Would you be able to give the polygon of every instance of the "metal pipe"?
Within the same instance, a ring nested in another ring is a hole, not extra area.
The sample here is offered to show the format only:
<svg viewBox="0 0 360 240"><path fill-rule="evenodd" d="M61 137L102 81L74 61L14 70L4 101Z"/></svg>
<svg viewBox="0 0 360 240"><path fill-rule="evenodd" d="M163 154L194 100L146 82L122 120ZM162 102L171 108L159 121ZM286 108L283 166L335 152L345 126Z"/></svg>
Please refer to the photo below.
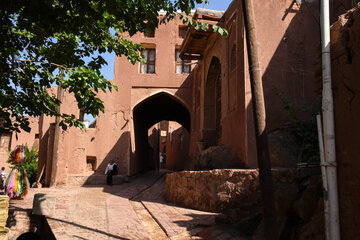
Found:
<svg viewBox="0 0 360 240"><path fill-rule="evenodd" d="M317 121L318 135L319 144L320 160L321 169L323 186L324 209L325 230L325 232L326 240L330 240L330 235L329 230L330 232L329 225L330 220L329 217L329 211L328 190L328 185L326 173L326 166L324 154L324 149L323 136L321 118L320 114L319 113L316 117Z"/></svg>
<svg viewBox="0 0 360 240"><path fill-rule="evenodd" d="M329 11L329 0L321 0L320 18L321 22L322 65L323 88L322 101L323 124L324 132L324 144L326 167L328 186L329 199L330 233L330 240L340 240L339 214L338 200L337 179L336 157L335 146L334 116L333 107L332 85L331 78L331 67L330 44L330 34Z"/></svg>

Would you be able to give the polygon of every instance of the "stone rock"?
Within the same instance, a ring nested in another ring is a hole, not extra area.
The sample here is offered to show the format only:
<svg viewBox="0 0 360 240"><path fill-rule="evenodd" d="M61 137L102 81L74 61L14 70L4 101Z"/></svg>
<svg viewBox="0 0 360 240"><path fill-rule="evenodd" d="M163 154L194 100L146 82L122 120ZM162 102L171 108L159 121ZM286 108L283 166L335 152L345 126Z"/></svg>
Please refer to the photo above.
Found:
<svg viewBox="0 0 360 240"><path fill-rule="evenodd" d="M33 207L32 214L37 215L53 216L55 212L56 197L55 196L39 193L34 195L33 203Z"/></svg>
<svg viewBox="0 0 360 240"><path fill-rule="evenodd" d="M10 229L6 227L0 227L0 239L3 240L8 240L8 233Z"/></svg>
<svg viewBox="0 0 360 240"><path fill-rule="evenodd" d="M6 224L8 217L9 198L7 195L0 195L0 226L1 228L6 226Z"/></svg>
<svg viewBox="0 0 360 240"><path fill-rule="evenodd" d="M293 183L283 184L285 183L281 183L279 184L275 184L274 191L274 195L275 205L277 213L279 220L286 217L288 212L292 206L296 198L298 193L298 189L296 185Z"/></svg>
<svg viewBox="0 0 360 240"><path fill-rule="evenodd" d="M284 228L286 227L286 223L288 219L289 215L289 213L292 209L293 204L297 197L298 191L298 187L293 183L276 183L274 187L274 197L275 205L277 216L277 224L279 233L283 232Z"/></svg>
<svg viewBox="0 0 360 240"><path fill-rule="evenodd" d="M270 160L273 167L295 167L298 161L298 157L300 150L301 146L299 142L291 131L291 129L282 129L271 132L268 135L269 150Z"/></svg>
<svg viewBox="0 0 360 240"><path fill-rule="evenodd" d="M205 211L219 212L227 209L236 208L243 205L252 204L258 204L260 201L260 194L259 175L258 170L240 169L212 169L214 170L202 171L186 171L168 174L166 178L166 184L165 193L167 201L183 206ZM287 177L291 175L284 172L293 170L274 170L274 181L283 183L289 180L293 181L293 177Z"/></svg>
<svg viewBox="0 0 360 240"><path fill-rule="evenodd" d="M324 207L323 198L320 198L317 205L315 212L311 218L312 219L299 229L298 234L298 240L304 240L308 239L321 240L325 239L325 235L324 216L324 212L323 214Z"/></svg>
<svg viewBox="0 0 360 240"><path fill-rule="evenodd" d="M241 207L229 209L224 210L224 211L215 218L216 223L231 225L245 221L245 220L256 216L260 214L261 214L261 208L260 204L241 204Z"/></svg>
<svg viewBox="0 0 360 240"><path fill-rule="evenodd" d="M309 180L308 184L303 193L300 199L295 202L293 207L298 216L305 222L309 222L314 213L317 208L322 188L321 185L322 184L320 176L312 176Z"/></svg>
<svg viewBox="0 0 360 240"><path fill-rule="evenodd" d="M212 169L219 169L232 168L243 167L243 165L240 160L236 155L229 147L221 145L217 146L213 146L206 149L199 154L199 164L198 168L201 169L207 170Z"/></svg>
<svg viewBox="0 0 360 240"><path fill-rule="evenodd" d="M35 182L32 184L32 188L42 188L42 184L39 182Z"/></svg>

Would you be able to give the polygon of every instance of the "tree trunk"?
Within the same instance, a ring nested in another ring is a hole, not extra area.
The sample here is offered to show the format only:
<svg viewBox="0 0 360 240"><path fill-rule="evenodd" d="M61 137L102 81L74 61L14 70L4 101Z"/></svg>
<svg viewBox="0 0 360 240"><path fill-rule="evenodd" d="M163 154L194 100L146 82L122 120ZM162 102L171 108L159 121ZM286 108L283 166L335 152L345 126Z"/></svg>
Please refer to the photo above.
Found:
<svg viewBox="0 0 360 240"><path fill-rule="evenodd" d="M255 19L252 0L243 0L243 7L245 23L248 57L253 106L254 114L256 137L256 145L257 149L259 173L263 207L263 214L265 234L265 238L271 240L278 240L278 235L276 217L276 213L272 185L271 165L269 157L268 143L266 129L266 116L262 82L262 75L259 61L258 50L258 45L256 31Z"/></svg>
<svg viewBox="0 0 360 240"><path fill-rule="evenodd" d="M60 128L59 124L60 120L60 116L56 116L55 121L54 141L53 148L52 165L50 183L50 187L55 187L56 185L57 168L58 162L59 141L60 135ZM57 109L59 112L60 114L61 109L61 102L63 97L64 91L64 89L59 84L57 91L57 98L60 102L60 103L57 107ZM62 77L63 73L62 70L60 74Z"/></svg>

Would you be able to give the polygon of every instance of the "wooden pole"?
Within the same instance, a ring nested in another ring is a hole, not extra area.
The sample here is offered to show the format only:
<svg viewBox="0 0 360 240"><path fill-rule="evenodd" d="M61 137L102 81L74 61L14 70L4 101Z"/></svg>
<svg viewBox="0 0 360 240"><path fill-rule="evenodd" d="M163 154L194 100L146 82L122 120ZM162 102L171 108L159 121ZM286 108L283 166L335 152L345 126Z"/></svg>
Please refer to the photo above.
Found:
<svg viewBox="0 0 360 240"><path fill-rule="evenodd" d="M253 110L255 123L256 141L258 160L259 173L263 206L263 214L265 238L269 240L277 240L278 238L277 222L272 185L271 163L269 157L268 143L266 129L266 116L262 82L262 76L259 59L255 19L252 0L243 0L243 6L245 25L247 46L249 67L252 96Z"/></svg>

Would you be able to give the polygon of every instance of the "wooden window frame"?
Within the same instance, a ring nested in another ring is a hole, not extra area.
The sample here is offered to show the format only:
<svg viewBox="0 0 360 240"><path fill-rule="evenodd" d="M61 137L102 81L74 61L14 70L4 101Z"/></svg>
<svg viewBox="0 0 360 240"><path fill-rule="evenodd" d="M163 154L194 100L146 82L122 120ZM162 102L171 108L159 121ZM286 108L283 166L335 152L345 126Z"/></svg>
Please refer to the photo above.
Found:
<svg viewBox="0 0 360 240"><path fill-rule="evenodd" d="M191 70L191 64L190 66L191 61L189 60L182 60L178 61L177 58L177 54L179 51L179 49L175 49L175 73L178 74L190 74ZM184 72L184 67L187 63L189 67L189 72ZM181 73L177 73L176 70L177 72L177 66L181 66Z"/></svg>
<svg viewBox="0 0 360 240"><path fill-rule="evenodd" d="M186 35L188 28L188 26L186 25L180 25L178 28L178 37L184 39Z"/></svg>
<svg viewBox="0 0 360 240"><path fill-rule="evenodd" d="M156 60L156 49L154 48L146 48L142 50L142 55L144 55L143 52L145 51L147 52L146 59L145 58L146 62L147 63L141 63L140 66L140 73L143 74L155 74L156 72L155 66ZM149 60L150 56L150 51L154 50L152 51L154 51L154 60L152 61ZM154 71L153 73L149 73L149 66L152 65L154 66ZM142 70L142 66L145 65L146 65L146 72L143 72Z"/></svg>
<svg viewBox="0 0 360 240"><path fill-rule="evenodd" d="M144 36L148 38L155 38L155 29L154 31L144 32Z"/></svg>

